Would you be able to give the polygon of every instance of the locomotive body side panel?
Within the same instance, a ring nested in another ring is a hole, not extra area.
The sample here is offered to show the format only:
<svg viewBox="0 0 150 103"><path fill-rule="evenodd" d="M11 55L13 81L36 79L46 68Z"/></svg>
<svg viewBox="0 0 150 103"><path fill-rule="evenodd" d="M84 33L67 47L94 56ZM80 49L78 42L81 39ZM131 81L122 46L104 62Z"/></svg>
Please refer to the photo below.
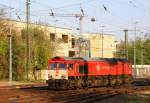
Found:
<svg viewBox="0 0 150 103"><path fill-rule="evenodd" d="M107 62L101 61L89 61L88 65L89 69L89 75L91 76L93 76L96 75L94 76L98 75L96 76L103 75L108 75L110 71L110 68Z"/></svg>
<svg viewBox="0 0 150 103"><path fill-rule="evenodd" d="M128 62L124 64L124 69L125 67L124 74L128 75L132 75L132 67L131 66Z"/></svg>
<svg viewBox="0 0 150 103"><path fill-rule="evenodd" d="M109 72L110 70L109 75L121 75L118 73L119 71L118 67L117 69L117 64L110 64L110 66L109 64L110 68Z"/></svg>

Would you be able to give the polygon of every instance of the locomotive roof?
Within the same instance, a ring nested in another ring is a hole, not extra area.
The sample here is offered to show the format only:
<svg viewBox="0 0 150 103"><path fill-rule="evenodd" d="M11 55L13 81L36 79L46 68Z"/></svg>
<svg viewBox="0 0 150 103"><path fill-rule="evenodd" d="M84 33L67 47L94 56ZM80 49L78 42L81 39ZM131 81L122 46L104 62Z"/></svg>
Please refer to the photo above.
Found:
<svg viewBox="0 0 150 103"><path fill-rule="evenodd" d="M114 63L118 61L127 62L127 59L121 58L102 58L98 57L94 58L82 57L61 57L57 56L52 59L54 60L59 60L57 59L62 60L74 60L87 61L106 61Z"/></svg>

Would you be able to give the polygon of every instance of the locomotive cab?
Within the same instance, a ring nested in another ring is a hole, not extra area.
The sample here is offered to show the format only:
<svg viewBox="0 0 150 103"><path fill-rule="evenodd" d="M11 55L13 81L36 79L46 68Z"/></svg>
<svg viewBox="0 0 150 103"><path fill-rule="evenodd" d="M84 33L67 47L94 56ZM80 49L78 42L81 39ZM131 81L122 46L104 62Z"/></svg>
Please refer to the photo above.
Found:
<svg viewBox="0 0 150 103"><path fill-rule="evenodd" d="M55 57L55 58L49 60L48 63L48 80L46 81L48 85L48 87L57 89L58 88L63 87L65 86L68 79L68 73L67 66L68 66L64 59L62 58Z"/></svg>
<svg viewBox="0 0 150 103"><path fill-rule="evenodd" d="M82 60L79 61L79 60L75 58L76 59L70 58L60 57L56 57L54 58L49 60L48 63L48 79L47 81L48 87L55 89L60 88L58 89L70 88L79 87L77 86L85 84L83 80L87 79L88 77L88 67L87 63ZM76 83L77 82L79 83Z"/></svg>
<svg viewBox="0 0 150 103"><path fill-rule="evenodd" d="M49 71L48 75L49 77L47 78L52 79L68 79L67 66L68 65L63 62L51 62L49 65Z"/></svg>

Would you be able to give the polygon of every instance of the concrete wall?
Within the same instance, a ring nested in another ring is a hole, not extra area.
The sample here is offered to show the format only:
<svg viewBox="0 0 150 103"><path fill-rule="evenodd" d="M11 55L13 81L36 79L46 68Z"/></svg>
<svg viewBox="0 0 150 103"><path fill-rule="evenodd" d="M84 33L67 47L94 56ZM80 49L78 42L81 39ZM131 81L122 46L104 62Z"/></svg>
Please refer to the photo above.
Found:
<svg viewBox="0 0 150 103"><path fill-rule="evenodd" d="M31 80L35 80L36 77L36 80L48 80L48 70L38 70L36 71L35 72L35 76L32 71L31 73L30 71L29 76L30 81Z"/></svg>

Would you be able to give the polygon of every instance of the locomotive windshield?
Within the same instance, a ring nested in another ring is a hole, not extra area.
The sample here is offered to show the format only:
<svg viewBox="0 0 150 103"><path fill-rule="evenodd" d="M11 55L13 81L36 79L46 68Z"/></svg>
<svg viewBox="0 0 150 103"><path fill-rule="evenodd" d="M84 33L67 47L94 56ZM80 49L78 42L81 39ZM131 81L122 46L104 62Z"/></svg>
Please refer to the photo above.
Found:
<svg viewBox="0 0 150 103"><path fill-rule="evenodd" d="M50 68L51 70L55 70L57 66L59 69L65 70L63 69L66 69L67 65L66 67L66 64L62 63L52 63L51 65L50 63Z"/></svg>
<svg viewBox="0 0 150 103"><path fill-rule="evenodd" d="M52 63L54 64L50 64L50 68L51 70L55 70L57 65L56 63Z"/></svg>
<svg viewBox="0 0 150 103"><path fill-rule="evenodd" d="M62 63L59 64L59 69L66 69L66 64Z"/></svg>

